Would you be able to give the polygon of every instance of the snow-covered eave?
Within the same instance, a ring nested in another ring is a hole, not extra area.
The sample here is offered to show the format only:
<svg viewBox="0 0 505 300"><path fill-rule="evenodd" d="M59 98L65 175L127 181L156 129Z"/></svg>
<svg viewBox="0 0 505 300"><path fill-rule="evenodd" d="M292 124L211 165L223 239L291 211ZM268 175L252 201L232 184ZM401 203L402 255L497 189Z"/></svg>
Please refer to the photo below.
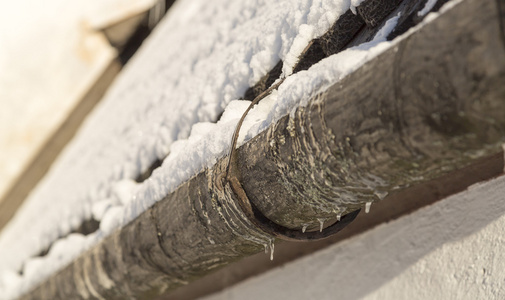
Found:
<svg viewBox="0 0 505 300"><path fill-rule="evenodd" d="M293 207L292 201L323 200L327 196L313 192L312 199L294 198L288 187L297 187L297 172L313 172L310 162L321 160L332 163L327 173L341 175L342 181L333 183L340 187L340 194L361 197L363 205L387 194L407 202L400 196L405 187L438 182L447 194L453 193L476 181L493 177L503 172L503 157L501 145L504 141L505 111L505 51L496 4L493 0L464 0L439 17L401 39L383 53L331 87L289 116L282 119L239 149L237 169L249 199L272 221L282 224L286 219L297 220L300 231L305 222L313 221L314 215ZM259 240L265 240L265 249L273 237L252 226L240 211L230 190L217 191L216 183L225 170L227 159L222 159L211 169L198 174L119 231L115 232L27 295L24 299L55 298L119 298L129 295L136 298L151 298L168 292L227 264L261 251ZM283 175L281 185L274 187L265 183L274 182L265 169L278 172L281 165ZM460 187L448 191L443 180L457 179L457 174L472 174L456 182ZM299 151L295 146L301 141L318 151ZM314 172L314 191L325 192L318 184L318 175ZM376 206L395 208L386 201ZM399 214L386 209L392 219ZM428 204L429 200L420 199L420 206ZM404 214L416 207L407 205ZM269 191L276 191L275 197L269 197ZM339 155L324 156L326 152ZM348 211L359 208L351 205Z"/></svg>

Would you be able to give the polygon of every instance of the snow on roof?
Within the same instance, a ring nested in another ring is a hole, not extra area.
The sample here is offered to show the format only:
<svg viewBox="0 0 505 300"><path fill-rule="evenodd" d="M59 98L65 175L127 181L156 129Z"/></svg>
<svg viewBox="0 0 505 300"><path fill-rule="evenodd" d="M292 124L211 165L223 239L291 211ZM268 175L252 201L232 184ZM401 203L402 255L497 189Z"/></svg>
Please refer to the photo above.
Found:
<svg viewBox="0 0 505 300"><path fill-rule="evenodd" d="M0 297L15 297L69 262L85 249L89 248L114 230L130 221L201 170L214 164L217 159L226 155L235 125L250 102L237 100L281 59L284 63L283 76L289 75L298 57L309 41L323 34L351 5L350 1L321 0L309 2L301 0L261 1L229 1L179 0L119 76L103 100L87 120L81 130L55 163L50 171L25 202L17 214L0 235ZM309 98L345 76L391 45L385 38L396 24L397 16L388 22L372 41L331 56L310 68L288 77L280 87L258 105L248 116L242 128L240 144L257 134L298 106L306 104ZM79 225L82 221L93 217L101 221L99 230L89 235L72 234L54 244L47 256L31 258ZM149 179L137 184L134 179L151 165L152 161L166 157L164 162ZM224 110L224 114L218 122L214 122ZM23 276L17 274L23 268Z"/></svg>

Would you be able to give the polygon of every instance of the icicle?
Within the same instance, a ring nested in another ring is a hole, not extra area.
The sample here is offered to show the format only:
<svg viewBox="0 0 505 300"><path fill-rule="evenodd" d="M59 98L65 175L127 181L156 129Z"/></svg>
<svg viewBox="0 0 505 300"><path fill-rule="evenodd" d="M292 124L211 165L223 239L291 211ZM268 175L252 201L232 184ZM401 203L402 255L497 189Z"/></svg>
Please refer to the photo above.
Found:
<svg viewBox="0 0 505 300"><path fill-rule="evenodd" d="M264 244L265 254L269 253L268 252L268 245L266 244Z"/></svg>
<svg viewBox="0 0 505 300"><path fill-rule="evenodd" d="M274 242L273 238L271 241L270 239L270 259L272 262L274 255L274 244L273 240Z"/></svg>
<svg viewBox="0 0 505 300"><path fill-rule="evenodd" d="M308 226L308 224L303 224L302 231L302 233L305 233Z"/></svg>
<svg viewBox="0 0 505 300"><path fill-rule="evenodd" d="M341 219L341 213L337 214L337 221L340 221Z"/></svg>
<svg viewBox="0 0 505 300"><path fill-rule="evenodd" d="M318 218L318 220L320 224L320 232L322 232L324 225L324 221L327 219L322 218Z"/></svg>
<svg viewBox="0 0 505 300"><path fill-rule="evenodd" d="M369 213L372 202L367 202L365 208L365 213Z"/></svg>

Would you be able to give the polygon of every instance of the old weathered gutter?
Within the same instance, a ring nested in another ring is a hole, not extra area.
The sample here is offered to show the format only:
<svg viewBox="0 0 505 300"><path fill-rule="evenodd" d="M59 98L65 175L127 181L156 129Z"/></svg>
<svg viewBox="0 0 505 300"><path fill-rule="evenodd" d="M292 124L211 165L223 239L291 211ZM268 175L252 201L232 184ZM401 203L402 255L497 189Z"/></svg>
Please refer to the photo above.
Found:
<svg viewBox="0 0 505 300"><path fill-rule="evenodd" d="M301 232L304 225L317 232L320 219L331 225L336 219L390 193L444 176L449 172L466 167L481 159L499 155L505 135L505 51L498 7L505 4L503 0L465 0L425 26L313 99L307 107L299 108L293 118L286 117L239 149L236 173L249 199L263 215L275 223ZM227 161L223 158L211 169L200 173L125 227L108 237L27 295L22 299L149 299L188 283L230 263L271 247L272 236L258 228L244 215L228 185L220 186Z"/></svg>

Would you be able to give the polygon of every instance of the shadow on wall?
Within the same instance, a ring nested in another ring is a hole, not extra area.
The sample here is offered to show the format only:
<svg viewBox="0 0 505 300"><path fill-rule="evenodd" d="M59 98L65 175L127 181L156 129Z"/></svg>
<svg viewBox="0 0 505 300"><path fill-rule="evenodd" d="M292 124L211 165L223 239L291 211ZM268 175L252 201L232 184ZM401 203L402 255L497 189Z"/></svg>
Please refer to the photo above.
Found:
<svg viewBox="0 0 505 300"><path fill-rule="evenodd" d="M505 176L487 182L471 186L468 190L450 197L390 223L382 225L365 233L290 264L211 296L205 299L260 299L264 298L287 299L361 299L400 276L418 261L448 243L460 241L482 229L505 214ZM418 290L422 283L411 282ZM442 273L448 271L442 268L435 271ZM438 285L432 278L425 280ZM483 243L478 243L476 247L483 248ZM458 294L465 296L464 291L458 291ZM496 248L491 251L501 251ZM417 276L432 276L426 274ZM497 257L493 255L495 262Z"/></svg>

